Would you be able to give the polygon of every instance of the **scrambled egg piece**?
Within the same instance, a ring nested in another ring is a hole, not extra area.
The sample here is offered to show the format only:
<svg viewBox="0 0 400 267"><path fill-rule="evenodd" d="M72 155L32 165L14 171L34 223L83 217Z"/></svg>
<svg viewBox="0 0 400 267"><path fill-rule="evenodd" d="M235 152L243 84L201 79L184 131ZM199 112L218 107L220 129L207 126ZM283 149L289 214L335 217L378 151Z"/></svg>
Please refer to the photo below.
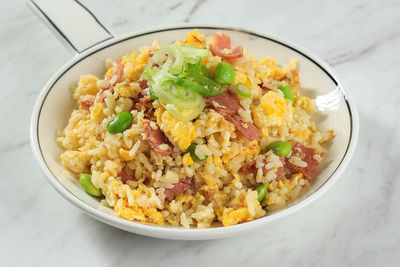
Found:
<svg viewBox="0 0 400 267"><path fill-rule="evenodd" d="M269 137L268 127L272 127L281 126L285 122L285 118L290 118L293 110L287 107L287 103L284 97L280 94L273 91L269 91L261 98L260 105L252 108L252 113L254 117L254 121L256 125L261 131L262 135L265 137ZM284 116L288 114L290 116Z"/></svg>
<svg viewBox="0 0 400 267"><path fill-rule="evenodd" d="M156 115L158 123L162 131L170 136L174 144L178 145L181 150L185 150L189 147L191 143L196 137L196 131L195 127L191 121L182 121L177 118L167 111L162 112L163 109L157 107Z"/></svg>
<svg viewBox="0 0 400 267"><path fill-rule="evenodd" d="M285 112L285 101L284 97L280 94L273 91L268 91L261 99L261 105L266 115L269 116L269 121L279 124L281 123L283 115Z"/></svg>
<svg viewBox="0 0 400 267"><path fill-rule="evenodd" d="M314 113L316 109L315 104L311 99L305 96L299 96L295 98L294 106L297 107L297 106L303 109L309 114Z"/></svg>
<svg viewBox="0 0 400 267"><path fill-rule="evenodd" d="M149 202L147 205L139 205L137 200L141 198L149 198L151 195L151 193L143 187L133 190L130 189L129 186L122 184L113 178L111 178L108 185L106 185L106 188L102 188L102 191L105 195L108 202L116 200L114 207L115 214L118 216L130 221L137 220L135 221L147 222L156 224L161 225L165 222L161 212L157 211L156 203Z"/></svg>
<svg viewBox="0 0 400 267"><path fill-rule="evenodd" d="M138 80L148 62L150 51L148 48L140 48L141 52L139 56L135 51L129 54L124 55L121 59L122 66L123 64L124 66L124 74L125 78L132 81L134 80Z"/></svg>
<svg viewBox="0 0 400 267"><path fill-rule="evenodd" d="M98 92L99 90L97 86L97 84L98 78L93 75L85 75L80 77L80 79L77 87L74 89L73 94L73 98L77 100L82 96L87 95L91 95L95 96Z"/></svg>
<svg viewBox="0 0 400 267"><path fill-rule="evenodd" d="M194 31L190 31L185 38L186 43L193 46L200 48L206 48L203 42L204 38L205 40L205 35L200 34L198 30L196 28Z"/></svg>
<svg viewBox="0 0 400 267"><path fill-rule="evenodd" d="M124 82L122 83L118 83L114 88L115 93L119 96L130 98L128 97L132 97L132 92L136 89L134 88L128 84Z"/></svg>
<svg viewBox="0 0 400 267"><path fill-rule="evenodd" d="M240 223L246 222L252 220L247 208L240 208L235 210L231 208L227 208L229 209L224 210L223 219L222 217L222 222L224 226L229 226L234 225Z"/></svg>
<svg viewBox="0 0 400 267"><path fill-rule="evenodd" d="M242 83L248 87L249 88L251 88L250 82L246 74L245 74L241 72L236 70L235 73L235 77L234 82L235 84Z"/></svg>
<svg viewBox="0 0 400 267"><path fill-rule="evenodd" d="M60 157L62 165L64 166L73 172L77 174L83 173L90 160L90 156L89 155L86 151L82 152L78 151L72 151L68 150L63 153L62 153Z"/></svg>
<svg viewBox="0 0 400 267"><path fill-rule="evenodd" d="M265 213L257 199L257 193L253 191L254 192L249 192L242 194L236 199L239 203L238 202L239 208L223 208L217 211L216 212L220 220L224 226L228 226L253 220L264 215Z"/></svg>
<svg viewBox="0 0 400 267"><path fill-rule="evenodd" d="M160 225L163 225L164 221L162 214L158 212L156 208L151 208L153 207L148 208L140 207L136 204L132 206L128 206L127 200L123 199L119 199L114 207L114 212L115 210L116 215L130 221L136 220L139 221L152 223Z"/></svg>
<svg viewBox="0 0 400 267"><path fill-rule="evenodd" d="M191 156L190 157L190 153L186 153L182 158L182 163L185 167L186 166L193 164L194 162Z"/></svg>
<svg viewBox="0 0 400 267"><path fill-rule="evenodd" d="M307 140L311 133L308 129L304 129L304 130L297 129L296 131L295 129L294 136L302 138L303 140Z"/></svg>
<svg viewBox="0 0 400 267"><path fill-rule="evenodd" d="M285 77L288 73L289 69L286 69L278 67L275 60L271 58L266 58L263 60L259 61L257 65L260 66L265 66L269 71L263 73L258 71L257 75L259 79L267 78L271 78L276 80L280 80Z"/></svg>

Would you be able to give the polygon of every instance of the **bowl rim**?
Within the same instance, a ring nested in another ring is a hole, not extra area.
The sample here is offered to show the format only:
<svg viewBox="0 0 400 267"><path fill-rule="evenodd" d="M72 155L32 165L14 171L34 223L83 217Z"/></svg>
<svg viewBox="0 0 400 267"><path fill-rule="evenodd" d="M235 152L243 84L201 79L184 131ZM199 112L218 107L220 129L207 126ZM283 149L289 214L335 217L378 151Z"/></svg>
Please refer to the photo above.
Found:
<svg viewBox="0 0 400 267"><path fill-rule="evenodd" d="M356 147L359 131L359 119L356 106L349 95L349 92L344 89L343 83L339 81L338 76L329 65L309 51L295 44L280 37L255 31L233 26L212 24L184 23L173 25L164 26L138 31L120 36L96 45L75 57L70 60L55 73L45 85L42 89L35 103L31 118L30 129L30 141L32 150L35 157L47 179L56 190L60 194L75 206L79 208L89 215L105 223L124 230L138 234L160 238L193 240L221 238L247 232L252 229L287 216L300 210L319 198L329 188L337 181L349 163ZM38 124L43 104L53 87L61 77L82 60L104 49L125 41L142 36L161 32L186 29L187 30L199 29L218 30L226 30L240 32L277 43L300 54L308 59L316 65L328 75L334 83L335 83L346 103L350 119L350 134L346 150L342 159L328 179L314 192L297 203L275 213L257 219L252 221L232 226L216 227L202 229L151 225L130 221L111 215L92 207L72 193L60 183L50 170L43 156L39 141L38 129L40 128Z"/></svg>

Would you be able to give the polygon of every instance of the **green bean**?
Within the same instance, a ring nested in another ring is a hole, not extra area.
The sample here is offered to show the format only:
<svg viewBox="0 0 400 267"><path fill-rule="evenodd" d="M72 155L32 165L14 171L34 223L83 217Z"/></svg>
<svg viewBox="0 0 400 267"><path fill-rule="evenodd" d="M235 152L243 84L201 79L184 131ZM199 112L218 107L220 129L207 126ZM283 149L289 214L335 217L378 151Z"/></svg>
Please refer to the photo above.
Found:
<svg viewBox="0 0 400 267"><path fill-rule="evenodd" d="M81 174L79 178L79 181L81 185L88 194L93 196L98 197L102 196L102 191L94 186L91 180L91 174Z"/></svg>
<svg viewBox="0 0 400 267"><path fill-rule="evenodd" d="M133 118L130 112L124 111L125 112L121 112L116 115L107 126L107 131L113 134L120 133L127 129L131 124L133 120Z"/></svg>
<svg viewBox="0 0 400 267"><path fill-rule="evenodd" d="M285 98L291 100L289 101L294 102L293 92L291 87L289 85L285 84L279 84L277 88L283 92Z"/></svg>
<svg viewBox="0 0 400 267"><path fill-rule="evenodd" d="M267 194L268 185L267 183L264 183L260 184L260 185L256 187L256 190L258 195L257 200L260 202L262 202L264 198L265 198Z"/></svg>
<svg viewBox="0 0 400 267"><path fill-rule="evenodd" d="M288 157L291 151L291 144L285 141L278 141L271 143L267 148L267 150L272 150L274 153L275 154L279 156Z"/></svg>
<svg viewBox="0 0 400 267"><path fill-rule="evenodd" d="M224 62L220 62L217 66L214 73L214 79L220 84L228 84L232 82L234 80L235 76L235 71L233 67L228 63Z"/></svg>

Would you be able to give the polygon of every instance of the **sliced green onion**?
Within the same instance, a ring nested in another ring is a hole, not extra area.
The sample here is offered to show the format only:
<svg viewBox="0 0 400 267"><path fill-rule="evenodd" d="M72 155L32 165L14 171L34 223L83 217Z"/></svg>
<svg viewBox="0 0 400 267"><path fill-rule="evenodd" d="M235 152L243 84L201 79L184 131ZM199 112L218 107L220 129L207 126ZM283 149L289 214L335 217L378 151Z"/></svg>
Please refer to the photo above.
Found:
<svg viewBox="0 0 400 267"><path fill-rule="evenodd" d="M199 94L176 85L173 81L167 80L158 82L153 85L154 92L159 98L162 102L175 105L179 109L189 109L196 105L202 104L200 103L205 101Z"/></svg>
<svg viewBox="0 0 400 267"><path fill-rule="evenodd" d="M185 58L195 58L206 57L211 55L210 51L207 49L203 49L188 45L181 45L183 46L178 46L178 49L181 51Z"/></svg>
<svg viewBox="0 0 400 267"><path fill-rule="evenodd" d="M242 83L238 83L236 89L237 94L241 96L246 98L250 98L251 96L251 91L247 86Z"/></svg>
<svg viewBox="0 0 400 267"><path fill-rule="evenodd" d="M150 60L142 75L147 79L150 86L149 93L152 100L158 100L160 104L176 117L182 120L187 121L194 119L202 112L205 106L205 102L203 96L214 96L224 92L220 85L211 79L211 76L207 68L203 66L201 58L212 55L208 49L202 49L190 46L177 46L172 44L164 47L157 51ZM183 72L185 64L188 66L188 72ZM155 63L160 67L153 67Z"/></svg>
<svg viewBox="0 0 400 267"><path fill-rule="evenodd" d="M148 63L152 65L151 66L155 63L159 65L164 72L168 72L175 75L180 73L183 69L184 63L184 56L180 49L176 46L177 45L172 44L164 47L159 50L153 55L152 60Z"/></svg>
<svg viewBox="0 0 400 267"><path fill-rule="evenodd" d="M192 91L193 92L198 93L204 96L208 96L209 92L210 93L207 89L195 82L190 81L185 79L179 78L175 81L176 85L183 87Z"/></svg>
<svg viewBox="0 0 400 267"><path fill-rule="evenodd" d="M152 86L150 86L149 91L149 93L151 100L157 100L158 98L156 94L155 94L153 89Z"/></svg>
<svg viewBox="0 0 400 267"><path fill-rule="evenodd" d="M206 88L195 82L190 81L185 79L179 78L175 81L176 85L183 87L199 94L206 97L210 97L218 95L224 92L222 91L220 87L217 92L215 92L213 87L211 90Z"/></svg>
<svg viewBox="0 0 400 267"><path fill-rule="evenodd" d="M282 91L284 95L284 97L292 102L294 102L293 92L291 87L287 84L279 84L278 87L278 89Z"/></svg>
<svg viewBox="0 0 400 267"><path fill-rule="evenodd" d="M169 80L175 80L176 78L177 77L165 71L161 70L159 71L153 75L151 80L150 81L150 86L153 83L160 81Z"/></svg>
<svg viewBox="0 0 400 267"><path fill-rule="evenodd" d="M208 96L215 96L223 93L225 91L224 90L221 86L221 85L209 78L196 73L189 73L189 76L187 77L192 77L196 82L205 87L210 92Z"/></svg>
<svg viewBox="0 0 400 267"><path fill-rule="evenodd" d="M188 150L193 160L199 162L197 161L202 161L206 160L208 156L206 154L203 159L201 159L196 155L195 151L198 144L197 143L193 143L189 146Z"/></svg>
<svg viewBox="0 0 400 267"><path fill-rule="evenodd" d="M201 74L211 79L212 77L212 76L207 67L203 65L200 67L200 70Z"/></svg>
<svg viewBox="0 0 400 267"><path fill-rule="evenodd" d="M183 109L179 110L175 105L171 104L167 104L160 101L161 105L169 112L177 118L183 121L190 121L199 116L202 111L204 108L204 106L197 107L188 109Z"/></svg>
<svg viewBox="0 0 400 267"><path fill-rule="evenodd" d="M145 69L147 70L143 71L143 75L146 79L147 80L149 81L153 79L152 78L157 72L157 70L153 68L148 68L150 69Z"/></svg>
<svg viewBox="0 0 400 267"><path fill-rule="evenodd" d="M197 117L203 110L205 106L205 102L203 97L199 94L195 92L184 88L178 85L174 82L170 80L164 80L156 83L152 86L155 94L156 94L161 105L165 108L172 114L178 118L184 121L189 121Z"/></svg>
<svg viewBox="0 0 400 267"><path fill-rule="evenodd" d="M202 75L200 72L202 67L205 68L204 72L208 73L211 76L208 70L205 66L197 66L194 64L188 64L188 72L181 73L178 77L181 78L192 78L198 85L190 81L185 82L178 79L177 82L179 82L181 86L183 86L191 90L194 90L202 95L206 97L210 97L218 95L223 93L225 91L221 87L221 85L214 81L210 78ZM199 84L202 88L198 87Z"/></svg>

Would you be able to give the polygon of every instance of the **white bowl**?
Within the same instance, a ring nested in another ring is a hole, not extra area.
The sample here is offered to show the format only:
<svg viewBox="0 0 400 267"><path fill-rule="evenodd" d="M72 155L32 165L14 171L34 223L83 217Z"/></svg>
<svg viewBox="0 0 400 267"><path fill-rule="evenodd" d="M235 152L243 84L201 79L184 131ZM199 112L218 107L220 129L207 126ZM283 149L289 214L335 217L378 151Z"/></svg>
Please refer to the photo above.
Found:
<svg viewBox="0 0 400 267"><path fill-rule="evenodd" d="M197 25L182 25L155 29L127 35L119 38L115 38L92 48L70 61L57 72L44 87L37 100L32 114L30 134L33 151L40 165L48 180L57 191L70 202L91 216L103 222L124 230L138 234L161 238L195 240L228 237L249 231L268 224L303 208L320 197L339 177L347 165L354 151L357 141L359 124L356 108L342 84L329 66L320 59L296 45L277 37L245 30L223 26ZM64 169L60 162L59 157L62 151L55 142L56 133L64 128L74 106L70 92L70 86L77 83L81 75L89 73L101 77L104 73L103 61L109 57L115 59L142 46L149 45L156 39L163 44L184 38L187 32L195 28L199 29L203 34L214 34L216 30L222 30L231 36L234 45L241 44L253 55L258 58L271 57L277 60L280 65L286 63L292 58L298 59L300 80L303 89L300 93L315 98L320 112L314 118L320 130L335 129L336 136L331 143L328 154L324 160L319 174L312 184L310 190L301 195L297 200L284 209L254 221L232 226L203 229L188 229L165 226L158 226L127 221L114 215L111 211L99 210L99 200L87 195L76 180L63 176Z"/></svg>

